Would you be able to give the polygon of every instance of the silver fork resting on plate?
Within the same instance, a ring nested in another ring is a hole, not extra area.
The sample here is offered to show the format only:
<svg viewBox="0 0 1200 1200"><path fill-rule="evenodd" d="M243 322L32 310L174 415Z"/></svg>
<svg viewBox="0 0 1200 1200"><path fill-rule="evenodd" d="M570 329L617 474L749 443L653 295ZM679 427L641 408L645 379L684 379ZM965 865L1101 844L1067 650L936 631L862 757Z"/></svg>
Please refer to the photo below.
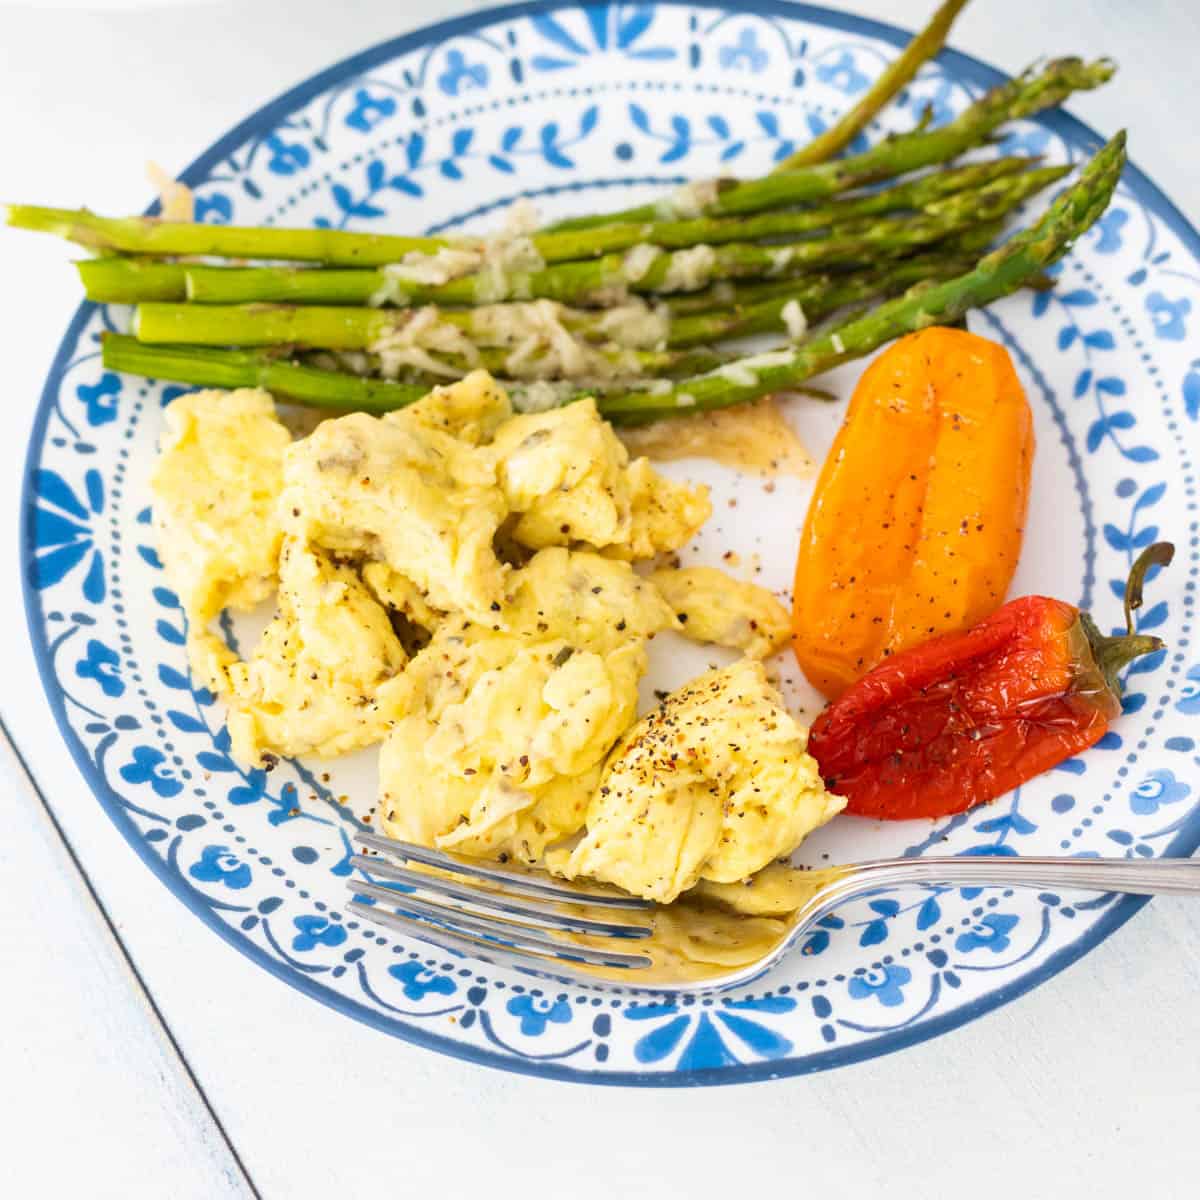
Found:
<svg viewBox="0 0 1200 1200"><path fill-rule="evenodd" d="M1098 891L1102 893L1200 895L1200 860L1178 859L1141 860L1049 857L943 857L879 860L803 873L805 885L796 909L780 919L778 935L762 944L762 922L744 925L760 934L751 959L736 966L682 961L669 934L681 913L694 912L701 921L718 921L726 952L744 917L721 913L719 907L666 909L608 886L571 884L536 871L479 860L362 833L355 840L375 854L355 854L350 863L369 877L347 881L356 898L347 906L359 916L449 950L561 980L672 993L721 989L743 984L766 971L803 938L811 926L842 903L865 894L906 885L1009 886ZM712 956L728 963L737 953Z"/></svg>

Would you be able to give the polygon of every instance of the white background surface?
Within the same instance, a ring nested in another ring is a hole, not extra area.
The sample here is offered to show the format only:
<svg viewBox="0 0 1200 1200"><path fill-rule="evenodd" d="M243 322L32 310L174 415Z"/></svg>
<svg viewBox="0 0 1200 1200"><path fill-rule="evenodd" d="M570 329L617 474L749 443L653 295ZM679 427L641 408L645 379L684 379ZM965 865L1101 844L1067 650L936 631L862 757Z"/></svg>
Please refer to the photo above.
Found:
<svg viewBox="0 0 1200 1200"><path fill-rule="evenodd" d="M1196 1197L1200 1166L1200 904L1158 900L1080 964L1011 1005L938 1040L837 1072L777 1082L689 1092L604 1089L526 1079L435 1056L363 1027L298 994L228 948L154 881L88 794L54 730L27 646L17 578L17 501L24 442L46 367L78 297L67 255L54 242L0 231L0 338L5 366L0 404L0 556L11 582L0 594L0 712L92 881L96 903L18 765L0 759L0 1018L0 1193L13 1196L154 1197L438 1195L611 1197L773 1195L785 1189L829 1197L1056 1197ZM0 7L0 197L131 213L150 199L142 168L151 156L173 173L250 109L337 58L425 23L482 7L471 0L271 0L139 7L127 0L95 10L60 2ZM1130 126L1133 156L1193 219L1200 219L1200 160L1195 152L1200 5L1166 0L974 0L951 43L1012 71L1040 53L1112 54L1123 68L1113 85L1071 106L1103 131ZM933 0L855 0L854 10L913 28L924 21Z"/></svg>

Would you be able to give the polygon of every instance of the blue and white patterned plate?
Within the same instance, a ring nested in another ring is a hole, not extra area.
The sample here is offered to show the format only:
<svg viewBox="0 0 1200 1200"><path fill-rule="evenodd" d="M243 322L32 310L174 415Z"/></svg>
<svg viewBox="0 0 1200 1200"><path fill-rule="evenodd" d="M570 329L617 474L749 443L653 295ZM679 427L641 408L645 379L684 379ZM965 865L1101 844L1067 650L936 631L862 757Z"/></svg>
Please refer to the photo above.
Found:
<svg viewBox="0 0 1200 1200"><path fill-rule="evenodd" d="M49 375L28 452L22 565L30 630L46 690L66 741L97 798L147 865L183 903L244 954L306 994L376 1028L454 1055L516 1071L594 1082L676 1085L724 1083L814 1071L893 1050L966 1022L1062 969L1136 912L1138 900L941 888L857 904L824 921L799 954L744 992L688 1003L559 988L381 934L342 913L350 835L373 809L373 755L333 764L286 763L269 776L231 761L219 703L189 680L179 604L164 582L150 536L147 481L163 404L180 391L103 371L96 346L101 329L125 326L127 311L84 305L70 325ZM185 174L203 220L439 231L490 223L515 197L532 196L547 214L624 205L686 177L759 172L817 131L867 85L907 36L889 27L818 9L765 1L747 5L533 3L457 20L380 46L330 68L260 110L206 151ZM1036 409L1040 439L1029 533L1017 586L1093 606L1107 625L1118 616L1120 584L1137 549L1162 536L1179 543L1176 565L1155 580L1139 625L1163 635L1170 647L1130 669L1124 717L1098 747L990 807L935 824L838 820L802 848L808 863L902 853L1153 855L1190 853L1200 840L1200 661L1192 642L1198 552L1195 454L1200 416L1200 238L1149 180L1130 168L1109 213L1064 264L1054 292L1015 296L972 321L1010 348ZM810 483L782 480L775 489L708 464L674 464L714 485L716 513L695 554L711 560L730 548L769 585L785 588ZM881 127L907 128L927 101L941 120L1001 77L980 62L949 52L924 70ZM1017 127L1002 148L1075 160L1098 146L1097 134L1058 113ZM830 443L839 412L797 401L789 412L818 453ZM676 644L659 653L650 687L695 670L709 657ZM786 691L811 717L815 698L790 674ZM834 381L844 395L856 373L846 368Z"/></svg>

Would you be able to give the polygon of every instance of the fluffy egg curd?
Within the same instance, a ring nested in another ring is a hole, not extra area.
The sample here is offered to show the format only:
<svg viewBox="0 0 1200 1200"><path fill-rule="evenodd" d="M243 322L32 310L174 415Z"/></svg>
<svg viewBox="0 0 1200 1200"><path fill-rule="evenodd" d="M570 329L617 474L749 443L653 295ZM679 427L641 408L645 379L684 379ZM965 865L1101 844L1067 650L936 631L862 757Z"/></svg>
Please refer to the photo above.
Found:
<svg viewBox="0 0 1200 1200"><path fill-rule="evenodd" d="M510 534L518 543L531 548L580 543L627 560L648 559L687 544L712 513L707 491L672 481L658 473L645 458L630 462L627 450L599 414L591 397L561 408L513 417L499 428L493 441L501 485L510 510L518 516Z"/></svg>
<svg viewBox="0 0 1200 1200"><path fill-rule="evenodd" d="M666 904L704 879L719 884L741 881L794 849L806 835L839 813L846 801L825 791L816 762L805 751L806 733L784 709L760 662L746 658L726 668L709 671L681 688L629 730L613 753L586 813L586 834L570 854L553 854L549 866L569 878L583 876L609 881L631 892Z"/></svg>
<svg viewBox="0 0 1200 1200"><path fill-rule="evenodd" d="M383 744L380 765L383 831L401 839L477 855L507 854L531 864L540 860L546 847L580 830L606 754L636 717L638 682L647 666L646 640L672 623L672 613L655 588L625 564L592 553L553 547L542 550L511 576L512 587L490 627L459 618L442 624L404 672L400 716Z"/></svg>
<svg viewBox="0 0 1200 1200"><path fill-rule="evenodd" d="M153 520L167 575L192 626L204 629L225 607L248 611L269 597L275 588L282 533L277 514L284 454L292 438L276 417L272 397L260 390L243 389L230 392L205 390L180 397L166 409L160 456L151 483L154 496Z"/></svg>
<svg viewBox="0 0 1200 1200"><path fill-rule="evenodd" d="M843 806L822 787L802 729L788 716L758 660L786 643L788 615L769 592L708 567L648 570L691 539L712 512L706 489L668 479L629 453L589 399L545 412L514 414L504 389L482 371L383 418L357 413L326 421L293 442L263 391L199 392L172 403L152 484L160 557L188 617L192 670L226 702L233 755L255 765L281 755L335 755L380 743L380 828L394 837L473 855L506 858L612 883L665 904L690 888L731 888L780 858ZM638 721L638 690L651 638L665 629L741 651L747 658L694 680ZM250 608L277 590L277 612L246 658L238 657L211 628L222 608Z"/></svg>
<svg viewBox="0 0 1200 1200"><path fill-rule="evenodd" d="M762 659L782 649L791 637L790 614L773 595L755 584L732 579L721 570L709 566L658 570L650 578L675 614L680 630L693 640L740 650L748 657Z"/></svg>
<svg viewBox="0 0 1200 1200"><path fill-rule="evenodd" d="M280 559L278 609L249 660L240 662L227 648L209 675L229 704L227 723L235 756L245 762L259 762L269 754L333 756L377 742L388 729L387 689L396 689L407 658L386 611L352 569L293 537L285 538Z"/></svg>
<svg viewBox="0 0 1200 1200"><path fill-rule="evenodd" d="M312 434L292 445L285 455L283 489L279 499L280 519L289 534L345 558L380 561L410 579L433 607L484 618L502 594L506 572L494 551L493 540L508 511L491 455L450 433L418 421L382 420L362 412L321 423Z"/></svg>

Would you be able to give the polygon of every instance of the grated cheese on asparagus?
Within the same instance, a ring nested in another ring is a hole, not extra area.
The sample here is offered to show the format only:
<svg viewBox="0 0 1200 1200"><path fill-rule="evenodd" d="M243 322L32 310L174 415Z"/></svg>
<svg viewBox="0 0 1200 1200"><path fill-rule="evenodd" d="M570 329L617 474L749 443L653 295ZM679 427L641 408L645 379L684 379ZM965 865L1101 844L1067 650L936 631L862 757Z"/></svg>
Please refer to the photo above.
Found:
<svg viewBox="0 0 1200 1200"><path fill-rule="evenodd" d="M576 386L566 381L551 382L542 380L528 383L510 389L510 395L514 408L520 412L540 412L559 407L573 398L578 390Z"/></svg>
<svg viewBox="0 0 1200 1200"><path fill-rule="evenodd" d="M794 250L790 247L780 247L770 252L771 266L768 274L773 277L784 273L792 262L795 256Z"/></svg>
<svg viewBox="0 0 1200 1200"><path fill-rule="evenodd" d="M474 244L440 248L436 253L410 252L400 262L383 267L384 284L371 299L371 305L406 306L411 298L404 285L436 287L469 275L477 276L475 290L479 303L490 303L508 298L527 299L531 293L528 275L544 268L546 264L529 236L539 225L537 210L527 199L512 204L501 231Z"/></svg>
<svg viewBox="0 0 1200 1200"><path fill-rule="evenodd" d="M639 283L648 273L663 252L659 247L646 243L639 243L625 253L622 263L622 274L629 283Z"/></svg>
<svg viewBox="0 0 1200 1200"><path fill-rule="evenodd" d="M605 355L575 337L562 323L563 307L550 300L540 300L523 306L526 315L528 332L506 359L505 368L512 377L539 379L561 378L578 380L586 377L601 378L611 377L622 369L637 373L637 359L631 354L618 352L615 357Z"/></svg>
<svg viewBox="0 0 1200 1200"><path fill-rule="evenodd" d="M742 361L735 361L722 365L713 373L740 387L754 387L757 383L757 376L754 370L750 369Z"/></svg>
<svg viewBox="0 0 1200 1200"><path fill-rule="evenodd" d="M704 287L709 283L716 264L716 252L711 245L702 243L695 246L674 252L671 256L661 287L663 292L695 291Z"/></svg>
<svg viewBox="0 0 1200 1200"><path fill-rule="evenodd" d="M653 307L639 297L631 297L627 302L603 312L598 321L599 330L609 339L622 346L644 349L660 349L665 346L670 330L670 315L666 305L660 304Z"/></svg>
<svg viewBox="0 0 1200 1200"><path fill-rule="evenodd" d="M441 320L437 306L425 306L414 311L408 320L384 334L369 348L379 357L381 375L395 380L403 368L408 367L446 378L460 378L463 373L460 366L448 364L436 356L441 355L461 356L472 368L480 362L479 350L459 327Z"/></svg>
<svg viewBox="0 0 1200 1200"><path fill-rule="evenodd" d="M503 234L487 240L484 251L484 260L476 279L475 298L478 303L492 303L510 298L521 300L528 299L532 293L530 275L543 269L546 264L530 237L526 235L511 236Z"/></svg>
<svg viewBox="0 0 1200 1200"><path fill-rule="evenodd" d="M541 224L541 217L535 204L527 197L521 197L508 207L502 227L502 235L513 237L535 234Z"/></svg>
<svg viewBox="0 0 1200 1200"><path fill-rule="evenodd" d="M404 288L405 283L422 287L441 286L453 280L476 272L483 263L483 253L478 249L445 247L432 254L415 251L408 253L399 263L389 264L382 268L384 283L371 298L371 304L377 307L385 305L407 306L410 294Z"/></svg>
<svg viewBox="0 0 1200 1200"><path fill-rule="evenodd" d="M786 365L792 363L792 353L786 350L777 350L746 357L723 365L710 373L725 379L737 386L754 387L759 383L759 370Z"/></svg>
<svg viewBox="0 0 1200 1200"><path fill-rule="evenodd" d="M769 368L787 366L793 362L793 355L791 351L786 349L779 349L745 357L739 360L742 365L756 371Z"/></svg>
<svg viewBox="0 0 1200 1200"><path fill-rule="evenodd" d="M785 304L781 311L781 317L787 329L790 340L794 342L800 342L805 336L808 329L808 321L798 300L792 299Z"/></svg>
<svg viewBox="0 0 1200 1200"><path fill-rule="evenodd" d="M660 198L656 206L659 217L665 220L684 220L697 218L716 201L721 187L718 179L712 179L692 181L677 188Z"/></svg>
<svg viewBox="0 0 1200 1200"><path fill-rule="evenodd" d="M605 353L574 335L569 328L570 310L558 302L542 299L532 302L492 305L476 310L471 330L480 343L510 348L504 364L506 373L515 379L534 380L554 378L604 380L623 374L638 375L639 364L632 350L618 347ZM643 304L642 318L654 323L653 311ZM647 336L658 336L656 323Z"/></svg>

